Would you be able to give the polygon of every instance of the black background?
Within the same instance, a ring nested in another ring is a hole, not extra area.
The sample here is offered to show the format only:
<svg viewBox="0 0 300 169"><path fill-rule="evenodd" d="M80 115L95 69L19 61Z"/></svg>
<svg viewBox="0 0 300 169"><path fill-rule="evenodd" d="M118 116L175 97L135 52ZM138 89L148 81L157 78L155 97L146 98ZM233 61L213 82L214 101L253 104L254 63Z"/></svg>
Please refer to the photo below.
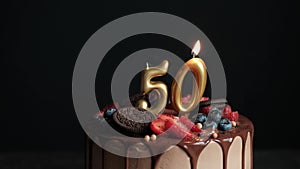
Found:
<svg viewBox="0 0 300 169"><path fill-rule="evenodd" d="M228 94L227 98L235 109L251 118L255 126L255 134L254 141L255 149L299 149L300 145L296 140L299 127L297 96L298 90L296 80L300 77L296 72L299 67L296 35L299 31L295 24L300 21L296 14L295 4L290 1L216 1L176 2L168 0L164 1L122 1L118 2L110 1L83 2L63 1L11 1L5 4L1 4L1 30L0 34L1 42L1 86L0 147L1 152L64 150L84 152L84 133L76 117L72 101L72 73L78 55L83 45L93 33L109 22L122 16L138 12L152 11L169 13L184 18L199 27L211 41L220 55L226 73ZM122 41L113 48L108 55L116 57L124 57L135 51L149 47L159 47L167 49L176 53L180 56L188 56L190 51L177 41L166 37L146 35L133 37ZM100 91L106 86L97 81L97 97L108 97Z"/></svg>

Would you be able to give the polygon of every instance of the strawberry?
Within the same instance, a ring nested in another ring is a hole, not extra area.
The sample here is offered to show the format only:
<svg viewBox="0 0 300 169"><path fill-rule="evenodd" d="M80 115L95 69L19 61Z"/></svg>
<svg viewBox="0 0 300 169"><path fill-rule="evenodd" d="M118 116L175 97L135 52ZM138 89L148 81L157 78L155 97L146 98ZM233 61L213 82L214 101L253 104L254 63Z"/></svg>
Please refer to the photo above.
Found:
<svg viewBox="0 0 300 169"><path fill-rule="evenodd" d="M156 134L161 134L168 130L169 130L168 133L170 133L180 138L191 138L195 135L191 132L201 132L201 128L200 130L191 120L184 116L182 116L179 118L175 116L167 114L160 114L157 119L151 122L150 127L152 131Z"/></svg>
<svg viewBox="0 0 300 169"><path fill-rule="evenodd" d="M181 116L179 119L180 122L184 124L187 128L188 129L193 132L201 132L201 129L198 128L197 125L194 124L191 120L184 116Z"/></svg>
<svg viewBox="0 0 300 169"><path fill-rule="evenodd" d="M198 111L201 113L208 114L211 108L211 106L206 106L202 108Z"/></svg>
<svg viewBox="0 0 300 169"><path fill-rule="evenodd" d="M228 114L226 118L227 118L231 121L237 121L239 117L239 115L238 111L233 111L235 112L230 112L232 113Z"/></svg>
<svg viewBox="0 0 300 169"><path fill-rule="evenodd" d="M231 121L237 121L238 119L238 112L236 111L237 112L232 112L232 109L230 105L226 105L223 110L222 118L227 118Z"/></svg>
<svg viewBox="0 0 300 169"><path fill-rule="evenodd" d="M188 130L183 124L178 121L174 120L167 120L165 123L166 128L168 128L170 132L171 133L180 138L193 138L193 133Z"/></svg>
<svg viewBox="0 0 300 169"><path fill-rule="evenodd" d="M226 105L223 110L223 115L226 116L228 114L232 113L232 110L230 105Z"/></svg>
<svg viewBox="0 0 300 169"><path fill-rule="evenodd" d="M150 127L152 131L156 134L161 134L167 130L165 123L166 121L162 119L158 118L157 119L151 122Z"/></svg>

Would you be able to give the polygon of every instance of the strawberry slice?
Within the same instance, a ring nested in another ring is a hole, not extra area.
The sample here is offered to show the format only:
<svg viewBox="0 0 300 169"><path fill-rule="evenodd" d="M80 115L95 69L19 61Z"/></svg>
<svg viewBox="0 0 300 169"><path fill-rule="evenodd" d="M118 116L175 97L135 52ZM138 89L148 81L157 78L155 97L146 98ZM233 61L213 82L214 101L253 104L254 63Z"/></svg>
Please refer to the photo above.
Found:
<svg viewBox="0 0 300 169"><path fill-rule="evenodd" d="M157 119L151 122L150 127L151 129L154 133L159 135L160 134L161 134L167 130L165 123L166 121L162 119L158 118Z"/></svg>
<svg viewBox="0 0 300 169"><path fill-rule="evenodd" d="M180 138L193 138L193 133L188 130L186 126L185 126L181 123L179 121L173 120L167 120L165 123L165 127L169 129L170 133L171 133L176 136Z"/></svg>
<svg viewBox="0 0 300 169"><path fill-rule="evenodd" d="M180 122L184 124L187 128L188 129L193 132L201 132L201 129L198 128L197 125L194 124L191 120L184 116L181 116L179 119Z"/></svg>
<svg viewBox="0 0 300 169"><path fill-rule="evenodd" d="M156 134L161 134L167 130L169 128L166 128L165 123L166 121L171 120L175 120L175 116L167 114L160 114L157 119L151 122L150 127L152 131Z"/></svg>

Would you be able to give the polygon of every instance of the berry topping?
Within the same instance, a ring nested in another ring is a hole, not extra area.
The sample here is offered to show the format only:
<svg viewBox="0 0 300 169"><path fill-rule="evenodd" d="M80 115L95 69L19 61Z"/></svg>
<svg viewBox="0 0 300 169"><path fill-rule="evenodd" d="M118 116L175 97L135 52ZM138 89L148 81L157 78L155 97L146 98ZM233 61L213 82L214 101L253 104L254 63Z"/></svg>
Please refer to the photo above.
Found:
<svg viewBox="0 0 300 169"><path fill-rule="evenodd" d="M200 108L200 112L199 110L200 113L208 114L211 108L211 106L207 106Z"/></svg>
<svg viewBox="0 0 300 169"><path fill-rule="evenodd" d="M161 134L167 130L166 125L165 127L165 123L166 121L159 118L151 122L150 127L152 131L156 134Z"/></svg>
<svg viewBox="0 0 300 169"><path fill-rule="evenodd" d="M231 106L230 105L226 105L223 110L223 115L224 115L228 114L232 112Z"/></svg>
<svg viewBox="0 0 300 169"><path fill-rule="evenodd" d="M232 124L230 120L227 118L223 118L222 120L221 118L218 128L220 130L224 130L222 131L230 130L232 128Z"/></svg>
<svg viewBox="0 0 300 169"><path fill-rule="evenodd" d="M184 116L182 116L179 118L176 116L171 115L167 114L160 114L157 119L151 122L150 127L152 131L156 134L161 134L168 130L168 133L180 138L191 138L194 136L193 132L201 132L201 128L200 128L191 121L191 120Z"/></svg>
<svg viewBox="0 0 300 169"><path fill-rule="evenodd" d="M165 123L166 128L168 128L171 134L172 134L180 138L193 138L193 133L188 130L186 126L183 125L183 124L176 120L167 120Z"/></svg>
<svg viewBox="0 0 300 169"><path fill-rule="evenodd" d="M231 121L235 121L236 123L237 119L238 121L239 115L238 111L233 111L233 112L225 114L224 113L222 117L225 118L227 118Z"/></svg>
<svg viewBox="0 0 300 169"><path fill-rule="evenodd" d="M193 132L201 132L201 129L197 127L198 126L194 124L191 120L184 116L181 116L179 119L180 122L184 124L187 128L188 129Z"/></svg>
<svg viewBox="0 0 300 169"><path fill-rule="evenodd" d="M175 116L168 114L160 114L157 119L151 122L150 127L152 131L156 134L161 134L167 130L169 128L166 128L165 123L166 121L171 120L175 120Z"/></svg>
<svg viewBox="0 0 300 169"><path fill-rule="evenodd" d="M195 124L200 123L202 124L207 121L207 115L203 113L198 113L197 118L196 116Z"/></svg>
<svg viewBox="0 0 300 169"><path fill-rule="evenodd" d="M110 118L113 114L114 112L115 114L116 110L115 108L111 108L107 109L104 113L104 117L106 118Z"/></svg>

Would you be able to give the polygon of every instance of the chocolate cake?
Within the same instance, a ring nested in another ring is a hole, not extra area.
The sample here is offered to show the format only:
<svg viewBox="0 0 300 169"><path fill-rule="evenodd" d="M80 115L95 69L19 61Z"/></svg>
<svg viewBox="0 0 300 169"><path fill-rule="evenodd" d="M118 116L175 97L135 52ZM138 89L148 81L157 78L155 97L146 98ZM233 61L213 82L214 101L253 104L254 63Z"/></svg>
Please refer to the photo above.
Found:
<svg viewBox="0 0 300 169"><path fill-rule="evenodd" d="M133 141L130 137L112 136L102 136L106 142L101 147L94 143L91 139L87 139L86 169L253 169L253 140L254 128L252 123L247 117L240 115L236 112L232 111L226 100L222 99L220 100L209 100L201 102L201 106L199 110L196 114L199 119L193 119L193 125L188 130L186 129L190 124L186 117L177 117L174 110L169 107L162 114L169 118L163 126L157 126L154 120L159 120L160 116L155 119L145 111L147 115L147 119L153 120L150 125L153 135L145 137L135 135L134 138L140 138L139 142ZM205 129L205 124L199 124L203 117L207 116L208 111L212 111L212 107L219 107L218 103L226 104L221 109L223 121L216 128L207 139L203 138L201 134L210 131ZM168 127L169 131L161 134L157 130L168 126L169 121L174 122L171 124L177 126L176 130L172 130L172 126ZM127 156L116 155L104 149L116 149L124 152ZM120 107L121 111L117 111L110 117L112 118L125 109ZM158 152L164 145L165 151L160 153ZM124 134L129 133L129 129L123 130ZM188 131L183 136L181 131ZM143 125L147 129L148 124ZM129 108L125 108L127 113ZM177 123L183 123L178 126ZM141 134L140 130L137 134ZM152 134L147 131L146 133Z"/></svg>

